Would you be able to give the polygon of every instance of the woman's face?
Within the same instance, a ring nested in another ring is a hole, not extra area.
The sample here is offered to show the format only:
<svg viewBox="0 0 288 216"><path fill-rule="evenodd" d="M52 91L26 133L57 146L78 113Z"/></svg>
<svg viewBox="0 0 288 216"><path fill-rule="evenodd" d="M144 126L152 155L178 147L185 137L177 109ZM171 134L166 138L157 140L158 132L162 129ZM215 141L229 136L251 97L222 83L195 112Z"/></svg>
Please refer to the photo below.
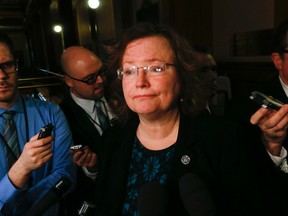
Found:
<svg viewBox="0 0 288 216"><path fill-rule="evenodd" d="M165 63L174 64L174 53L166 39L158 36L152 36L136 40L127 45L123 56L122 67L124 71L134 66L139 67L138 72L135 76L130 75L126 77L124 76L122 82L124 94L126 102L130 109L140 115L153 114L162 114L170 111L176 108L177 102L179 97L180 87L179 79L176 71L176 67L172 65L168 65L165 67L165 71L159 72L145 73L143 67L146 66L161 66Z"/></svg>

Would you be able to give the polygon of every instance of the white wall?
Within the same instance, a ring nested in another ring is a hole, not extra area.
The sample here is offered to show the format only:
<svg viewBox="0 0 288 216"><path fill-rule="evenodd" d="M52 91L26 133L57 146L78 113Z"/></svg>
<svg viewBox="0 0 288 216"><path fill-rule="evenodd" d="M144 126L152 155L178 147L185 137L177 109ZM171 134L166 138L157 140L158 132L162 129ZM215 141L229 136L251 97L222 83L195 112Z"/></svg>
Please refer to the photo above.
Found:
<svg viewBox="0 0 288 216"><path fill-rule="evenodd" d="M218 61L225 60L239 60L241 57L232 57L232 44L233 34L235 33L251 31L273 28L274 22L274 0L213 0L213 50L214 54ZM258 59L268 59L265 57L261 57Z"/></svg>

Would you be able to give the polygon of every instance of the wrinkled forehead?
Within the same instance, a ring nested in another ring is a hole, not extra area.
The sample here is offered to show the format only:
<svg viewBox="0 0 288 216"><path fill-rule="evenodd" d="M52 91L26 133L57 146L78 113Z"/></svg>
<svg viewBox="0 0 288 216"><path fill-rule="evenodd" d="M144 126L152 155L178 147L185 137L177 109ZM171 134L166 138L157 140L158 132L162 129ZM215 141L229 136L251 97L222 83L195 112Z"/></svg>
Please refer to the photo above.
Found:
<svg viewBox="0 0 288 216"><path fill-rule="evenodd" d="M143 63L144 62L158 61L167 62L172 62L172 64L175 57L175 54L169 42L165 37L160 36L156 36L152 35L154 36L150 36L134 40L127 44L122 57L122 65L124 61L125 62L127 63L131 62L135 62L139 61Z"/></svg>

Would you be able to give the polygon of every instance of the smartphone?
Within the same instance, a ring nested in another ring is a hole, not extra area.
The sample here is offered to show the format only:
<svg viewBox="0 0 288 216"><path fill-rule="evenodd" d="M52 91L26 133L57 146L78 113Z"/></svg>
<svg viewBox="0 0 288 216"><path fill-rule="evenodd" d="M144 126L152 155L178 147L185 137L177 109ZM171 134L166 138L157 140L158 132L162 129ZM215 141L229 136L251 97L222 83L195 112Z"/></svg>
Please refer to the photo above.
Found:
<svg viewBox="0 0 288 216"><path fill-rule="evenodd" d="M271 96L268 96L262 93L257 91L253 91L250 96L250 99L260 105L261 107L274 110L279 110L284 104L284 103L276 99Z"/></svg>
<svg viewBox="0 0 288 216"><path fill-rule="evenodd" d="M74 151L78 151L82 150L83 146L81 144L79 145L75 145L70 147L70 149Z"/></svg>
<svg viewBox="0 0 288 216"><path fill-rule="evenodd" d="M54 127L50 122L49 124L48 124L41 128L38 136L38 139L40 139L50 136Z"/></svg>

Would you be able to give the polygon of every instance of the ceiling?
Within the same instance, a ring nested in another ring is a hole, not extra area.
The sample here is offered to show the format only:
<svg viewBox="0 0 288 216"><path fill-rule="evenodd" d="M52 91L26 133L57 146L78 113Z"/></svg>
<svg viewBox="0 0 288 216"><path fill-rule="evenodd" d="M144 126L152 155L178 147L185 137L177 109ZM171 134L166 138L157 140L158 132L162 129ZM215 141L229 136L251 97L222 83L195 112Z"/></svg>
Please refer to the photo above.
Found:
<svg viewBox="0 0 288 216"><path fill-rule="evenodd" d="M5 30L10 30L23 28L25 20L29 15L32 11L47 3L50 4L52 0L0 0L0 29Z"/></svg>
<svg viewBox="0 0 288 216"><path fill-rule="evenodd" d="M28 1L24 0L0 0L0 27L2 30L9 29L13 29L23 27L23 21L24 21L26 5L28 4Z"/></svg>

